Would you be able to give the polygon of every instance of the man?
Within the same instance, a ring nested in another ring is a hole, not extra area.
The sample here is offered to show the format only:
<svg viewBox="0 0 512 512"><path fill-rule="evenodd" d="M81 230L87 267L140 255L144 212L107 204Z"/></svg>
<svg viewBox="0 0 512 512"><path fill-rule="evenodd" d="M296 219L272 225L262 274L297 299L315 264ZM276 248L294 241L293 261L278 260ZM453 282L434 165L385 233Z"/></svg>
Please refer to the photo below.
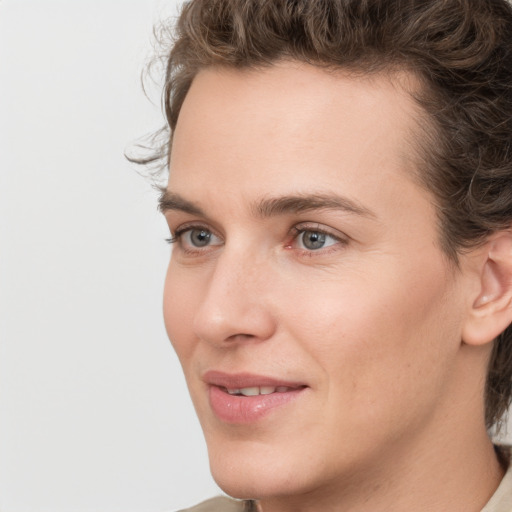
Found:
<svg viewBox="0 0 512 512"><path fill-rule="evenodd" d="M512 241L512 9L505 0L197 0L185 5L177 25L177 38L168 61L164 103L171 135L168 146L169 182L160 199L174 245L165 288L164 313L168 333L181 362L207 442L213 476L226 493L245 502L219 498L191 510L328 511L419 511L502 512L512 510L512 479L506 450L494 447L487 432L503 418L511 396Z"/></svg>

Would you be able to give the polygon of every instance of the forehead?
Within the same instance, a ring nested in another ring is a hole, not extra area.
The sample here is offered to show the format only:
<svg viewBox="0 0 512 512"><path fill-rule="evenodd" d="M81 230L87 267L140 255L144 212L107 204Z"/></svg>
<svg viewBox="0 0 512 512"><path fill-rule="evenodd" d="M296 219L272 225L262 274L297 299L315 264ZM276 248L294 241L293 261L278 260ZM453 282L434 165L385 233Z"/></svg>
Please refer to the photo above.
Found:
<svg viewBox="0 0 512 512"><path fill-rule="evenodd" d="M247 70L209 68L200 72L194 80L182 107L174 136L171 159L169 188L180 193L182 189L198 198L206 182L221 188L227 193L242 194L247 190L265 195L270 191L275 195L287 193L292 183L301 192L309 191L313 179L325 188L344 189L355 196L370 184L377 189L391 178L412 179L417 164L415 138L421 111L408 92L416 87L414 77L406 73L366 75L321 69L311 65L294 62L283 62L269 67Z"/></svg>

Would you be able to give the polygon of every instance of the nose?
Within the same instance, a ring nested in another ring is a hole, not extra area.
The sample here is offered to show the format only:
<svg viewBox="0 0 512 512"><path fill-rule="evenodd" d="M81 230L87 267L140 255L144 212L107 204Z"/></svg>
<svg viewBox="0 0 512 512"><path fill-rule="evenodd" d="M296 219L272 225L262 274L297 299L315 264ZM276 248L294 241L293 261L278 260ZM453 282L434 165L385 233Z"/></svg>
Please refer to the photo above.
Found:
<svg viewBox="0 0 512 512"><path fill-rule="evenodd" d="M276 330L276 320L270 303L272 283L270 277L269 264L262 261L258 262L248 255L234 254L230 255L227 250L218 259L209 276L205 293L193 319L193 328L197 336L204 341L226 347L240 341L263 341L269 339Z"/></svg>

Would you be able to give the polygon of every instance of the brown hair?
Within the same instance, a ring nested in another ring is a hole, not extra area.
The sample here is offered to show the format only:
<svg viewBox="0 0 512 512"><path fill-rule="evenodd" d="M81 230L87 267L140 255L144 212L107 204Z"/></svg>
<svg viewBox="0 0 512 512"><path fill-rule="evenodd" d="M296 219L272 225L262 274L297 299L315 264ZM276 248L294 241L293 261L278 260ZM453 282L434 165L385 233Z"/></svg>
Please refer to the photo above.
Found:
<svg viewBox="0 0 512 512"><path fill-rule="evenodd" d="M422 88L416 99L427 114L429 128L420 147L425 162L420 175L424 185L433 193L437 203L443 249L456 264L459 252L482 242L491 232L509 227L512 223L512 6L505 0L193 0L184 5L176 26L172 50L166 56L166 74L163 100L168 124L164 142L151 157L138 160L145 164L169 159L173 131L177 123L181 107L194 78L200 69L210 66L249 68L270 65L280 59L293 59L332 69L346 69L366 73L401 69L413 72L421 80ZM490 427L497 424L506 412L512 397L512 330L509 326L495 341L489 368L485 394L486 424Z"/></svg>

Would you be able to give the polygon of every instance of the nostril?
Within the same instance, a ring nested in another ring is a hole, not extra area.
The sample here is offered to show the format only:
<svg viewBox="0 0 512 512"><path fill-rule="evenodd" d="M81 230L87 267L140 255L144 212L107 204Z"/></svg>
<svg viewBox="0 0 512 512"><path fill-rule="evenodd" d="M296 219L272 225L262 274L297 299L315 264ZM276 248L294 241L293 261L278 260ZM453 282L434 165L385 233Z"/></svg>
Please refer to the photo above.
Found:
<svg viewBox="0 0 512 512"><path fill-rule="evenodd" d="M234 341L232 342L241 341L248 341L251 339L255 339L256 337L255 335L243 333L239 333L241 334L236 334L232 335L227 338L226 337L226 341Z"/></svg>

